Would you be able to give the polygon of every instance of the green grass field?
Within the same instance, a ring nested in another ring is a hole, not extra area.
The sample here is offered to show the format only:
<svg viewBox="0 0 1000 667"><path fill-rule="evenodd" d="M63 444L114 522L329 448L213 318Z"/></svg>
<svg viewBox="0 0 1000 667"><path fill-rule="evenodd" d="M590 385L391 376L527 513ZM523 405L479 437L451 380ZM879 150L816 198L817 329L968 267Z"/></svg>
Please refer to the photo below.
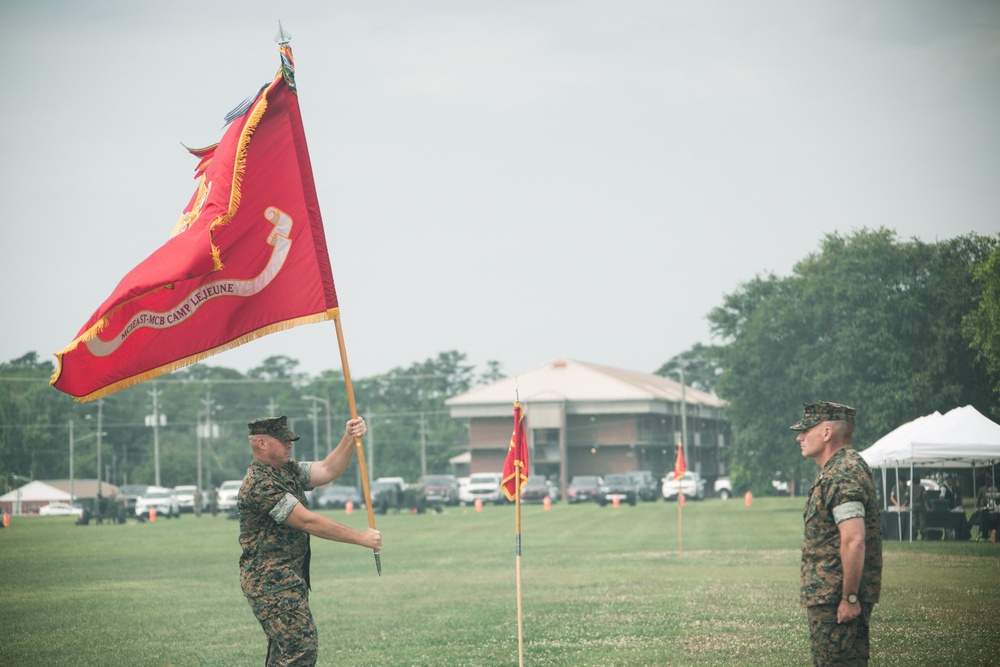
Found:
<svg viewBox="0 0 1000 667"><path fill-rule="evenodd" d="M785 666L810 664L804 612L797 606L802 499L757 499L750 508L736 500L687 503L683 516L683 555L679 553L677 503L656 502L633 507L527 506L522 509L522 566L525 664L530 665L666 665ZM238 587L238 524L226 518L186 517L141 524L74 526L72 518L16 518L0 535L0 666L21 667L263 665L266 642ZM377 577L371 551L313 539L311 605L320 631L320 665L373 666L517 666L514 508L489 506L479 513L467 506L424 515L392 514L376 518L384 534L383 577ZM1000 662L1000 545L984 542L886 543L883 600L873 616L873 665L994 665ZM363 511L349 515L330 512L339 521L362 528L368 522Z"/></svg>

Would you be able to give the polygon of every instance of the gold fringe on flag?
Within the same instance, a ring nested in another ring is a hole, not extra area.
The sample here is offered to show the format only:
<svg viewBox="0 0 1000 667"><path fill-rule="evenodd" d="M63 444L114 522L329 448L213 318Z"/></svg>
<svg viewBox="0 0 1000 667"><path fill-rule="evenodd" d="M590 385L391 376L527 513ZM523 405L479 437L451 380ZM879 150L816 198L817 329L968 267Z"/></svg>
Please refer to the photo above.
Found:
<svg viewBox="0 0 1000 667"><path fill-rule="evenodd" d="M222 345L212 348L131 377L116 382L84 396L74 398L75 402L85 403L105 397L121 390L161 376L201 361L211 356L242 345L246 343L269 334L294 328L301 325L340 319L339 306L320 313L300 317L272 324L250 332ZM58 367L51 378L50 384L54 384L58 379L62 369L62 355L71 348L56 355L59 361Z"/></svg>

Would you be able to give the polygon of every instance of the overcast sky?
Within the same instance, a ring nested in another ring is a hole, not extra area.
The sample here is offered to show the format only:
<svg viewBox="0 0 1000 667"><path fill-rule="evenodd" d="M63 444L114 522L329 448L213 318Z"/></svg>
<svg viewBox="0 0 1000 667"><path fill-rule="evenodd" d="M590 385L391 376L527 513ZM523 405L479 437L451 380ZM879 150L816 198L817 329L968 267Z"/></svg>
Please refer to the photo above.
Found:
<svg viewBox="0 0 1000 667"><path fill-rule="evenodd" d="M5 90L0 99L4 248L0 362L37 350L43 359L65 347L126 272L165 242L194 189L194 160L180 145L203 147L221 139L225 113L271 78L280 64L274 38L280 20L293 39L300 103L327 233L352 375L368 377L455 349L481 368L494 359L511 375L562 357L647 372L696 343L713 343L705 316L740 285L765 272L789 275L795 263L818 249L824 234L884 226L931 243L972 232L1000 234L1000 2L607 1L375 2L69 2L0 0ZM276 353L298 358L309 374L341 366L332 322L271 335L204 362L245 371Z"/></svg>

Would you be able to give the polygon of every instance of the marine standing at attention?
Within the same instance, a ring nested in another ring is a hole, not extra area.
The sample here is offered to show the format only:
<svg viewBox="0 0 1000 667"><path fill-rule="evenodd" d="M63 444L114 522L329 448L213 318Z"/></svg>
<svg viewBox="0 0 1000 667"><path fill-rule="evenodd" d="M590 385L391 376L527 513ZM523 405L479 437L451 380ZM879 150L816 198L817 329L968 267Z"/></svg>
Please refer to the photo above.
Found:
<svg viewBox="0 0 1000 667"><path fill-rule="evenodd" d="M804 513L804 538L801 569L801 603L807 611L814 665L867 665L870 653L869 630L872 611L880 596L882 561L882 530L874 477L870 467L851 446L856 414L855 408L835 403L804 404L804 417L790 428L797 431L803 457L814 460L821 469L809 493Z"/></svg>
<svg viewBox="0 0 1000 667"><path fill-rule="evenodd" d="M358 531L309 510L305 494L306 490L331 482L343 473L351 459L355 439L365 435L366 427L361 418L348 420L345 434L335 449L321 462L300 462L290 459L292 443L300 438L288 428L286 416L256 420L248 424L249 440L254 459L243 481L238 497L241 588L268 639L267 667L316 665L318 650L317 631L308 602L310 549L309 536L358 545L379 551L382 545L381 532L373 528Z"/></svg>

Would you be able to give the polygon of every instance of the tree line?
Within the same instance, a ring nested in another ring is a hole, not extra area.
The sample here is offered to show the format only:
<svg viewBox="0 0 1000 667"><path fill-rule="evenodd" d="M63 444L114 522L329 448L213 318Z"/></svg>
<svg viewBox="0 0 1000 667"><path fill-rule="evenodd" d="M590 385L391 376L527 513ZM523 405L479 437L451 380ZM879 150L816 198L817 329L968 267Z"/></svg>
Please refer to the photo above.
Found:
<svg viewBox="0 0 1000 667"><path fill-rule="evenodd" d="M802 402L829 400L852 404L859 412L854 444L861 450L900 424L934 411L970 404L996 420L1000 412L1000 237L971 234L933 243L899 239L893 231L868 229L824 236L818 250L797 263L788 277L765 273L740 286L707 314L717 344L699 344L670 358L655 372L678 379L682 369L687 384L726 398L734 440L726 453L734 487L767 492L775 475L790 480L811 479L816 470L803 461L789 426L800 417ZM152 396L167 422L159 428L160 482L167 486L195 483L197 443L202 442L204 485L242 477L250 460L245 416L288 414L301 437L295 455L304 461L327 450L327 407L335 443L349 414L341 372L330 370L313 377L299 370L299 361L285 356L272 357L247 373L201 363L114 394L100 402L81 404L47 385L54 366L32 352L0 365L0 472L9 486L13 475L35 479L68 478L70 421L74 436L74 473L77 478L96 476L97 421L101 422L104 479L114 483L154 483ZM370 422L370 473L416 480L422 472L445 472L467 442L464 424L450 418L445 399L503 377L497 361L480 372L457 350L376 377L354 380L359 412Z"/></svg>
<svg viewBox="0 0 1000 667"><path fill-rule="evenodd" d="M169 487L196 482L199 443L202 455L203 487L216 486L224 480L242 478L251 459L247 438L247 417L286 414L301 439L296 442L295 457L311 461L316 451L322 456L339 441L350 415L342 372L327 370L314 377L299 371L299 361L283 355L269 358L245 374L229 368L200 363L123 390L98 401L81 403L47 385L55 366L33 352L0 365L0 468L7 486L22 484L14 476L31 479L67 479L70 474L70 439L73 443L73 474L77 479L97 477L97 435L100 431L102 479L114 484L135 483L153 484L157 481L155 448L159 450L159 483ZM449 461L467 441L464 425L450 418L443 400L499 378L499 365L492 361L481 374L458 351L452 351L369 379L353 379L358 411L369 422L369 474L417 479L423 472L449 472ZM356 458L343 479L357 479Z"/></svg>
<svg viewBox="0 0 1000 667"><path fill-rule="evenodd" d="M865 229L848 235L828 234L818 250L795 264L791 276L760 275L740 286L708 314L712 332L722 343L674 358L673 364L692 364L690 372L731 403L727 412L735 438L727 453L734 486L765 492L776 475L787 480L811 480L817 472L811 462L804 461L789 426L801 416L801 404L823 399L852 405L859 410L854 438L855 447L862 450L901 424L930 413L969 404L997 421L1000 414L1000 236L967 235L934 243L898 239L894 231Z"/></svg>

